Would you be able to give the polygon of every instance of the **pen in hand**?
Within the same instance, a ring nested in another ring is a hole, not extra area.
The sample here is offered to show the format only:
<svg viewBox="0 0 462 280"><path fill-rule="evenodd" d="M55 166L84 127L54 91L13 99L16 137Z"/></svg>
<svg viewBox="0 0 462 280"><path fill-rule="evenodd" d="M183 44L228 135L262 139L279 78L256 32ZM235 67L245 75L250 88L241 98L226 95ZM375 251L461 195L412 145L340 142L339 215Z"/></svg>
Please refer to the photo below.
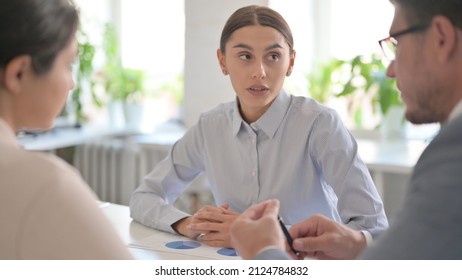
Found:
<svg viewBox="0 0 462 280"><path fill-rule="evenodd" d="M299 252L294 249L293 246L293 240L288 231L281 217L279 216L278 215L278 220L282 230L287 240L289 246L293 253L297 256L299 256Z"/></svg>

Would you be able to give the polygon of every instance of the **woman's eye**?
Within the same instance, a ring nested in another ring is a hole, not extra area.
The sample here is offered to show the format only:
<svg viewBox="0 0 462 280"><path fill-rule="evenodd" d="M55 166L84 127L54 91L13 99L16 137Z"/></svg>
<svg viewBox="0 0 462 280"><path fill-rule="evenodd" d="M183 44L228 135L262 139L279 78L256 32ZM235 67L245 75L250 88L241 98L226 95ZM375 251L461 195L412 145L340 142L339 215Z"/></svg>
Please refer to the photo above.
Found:
<svg viewBox="0 0 462 280"><path fill-rule="evenodd" d="M275 53L274 54L270 54L269 57L269 59L273 61L277 61L279 59L279 55Z"/></svg>
<svg viewBox="0 0 462 280"><path fill-rule="evenodd" d="M244 60L248 60L252 57L248 54L242 54L238 57L241 59Z"/></svg>

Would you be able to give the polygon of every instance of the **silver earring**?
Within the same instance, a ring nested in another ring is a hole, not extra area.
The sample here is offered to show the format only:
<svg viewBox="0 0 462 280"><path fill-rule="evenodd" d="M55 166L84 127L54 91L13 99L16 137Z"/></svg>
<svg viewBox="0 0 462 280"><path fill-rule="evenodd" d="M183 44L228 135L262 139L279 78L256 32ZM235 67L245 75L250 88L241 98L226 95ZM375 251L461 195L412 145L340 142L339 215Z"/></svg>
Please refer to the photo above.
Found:
<svg viewBox="0 0 462 280"><path fill-rule="evenodd" d="M227 75L228 73L224 68L222 71L224 75Z"/></svg>

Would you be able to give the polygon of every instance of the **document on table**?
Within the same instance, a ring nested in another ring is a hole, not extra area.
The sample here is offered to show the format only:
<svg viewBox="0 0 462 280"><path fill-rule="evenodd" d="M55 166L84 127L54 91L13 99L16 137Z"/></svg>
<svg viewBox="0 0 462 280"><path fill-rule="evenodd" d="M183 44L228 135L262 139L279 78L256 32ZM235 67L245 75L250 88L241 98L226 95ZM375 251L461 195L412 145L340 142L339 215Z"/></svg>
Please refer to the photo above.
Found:
<svg viewBox="0 0 462 280"><path fill-rule="evenodd" d="M160 252L169 252L191 256L195 256L213 259L241 259L236 253L234 249L219 247L212 247L197 241L181 236L159 231L148 237L129 244L130 247Z"/></svg>

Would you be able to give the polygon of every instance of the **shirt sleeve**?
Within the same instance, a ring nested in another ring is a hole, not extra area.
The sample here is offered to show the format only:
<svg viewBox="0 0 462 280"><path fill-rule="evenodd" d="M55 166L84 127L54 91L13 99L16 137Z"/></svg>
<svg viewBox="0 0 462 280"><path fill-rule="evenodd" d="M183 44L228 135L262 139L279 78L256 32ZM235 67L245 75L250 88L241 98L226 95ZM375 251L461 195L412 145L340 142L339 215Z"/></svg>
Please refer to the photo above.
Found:
<svg viewBox="0 0 462 280"><path fill-rule="evenodd" d="M319 115L315 124L315 134L312 138L310 146L310 151L327 183L325 187L331 188L337 197L337 209L341 218L342 222L352 229L361 230L367 230L375 238L388 227L388 223L385 213L382 201L373 182L367 167L359 157L357 144L355 140L343 124L337 113L332 110L326 110Z"/></svg>
<svg viewBox="0 0 462 280"><path fill-rule="evenodd" d="M172 206L173 204L181 194L189 185L193 180L203 172L202 147L202 138L199 125L194 126L179 140L174 144L167 157L158 164L155 167L143 180L141 184L135 191L132 196L129 204L131 217L137 221L147 226L160 230L172 233L176 233L171 226L175 222L190 215Z"/></svg>
<svg viewBox="0 0 462 280"><path fill-rule="evenodd" d="M361 230L361 232L364 236L366 240L366 246L370 246L371 245L373 241L373 237L372 237L371 233L365 230Z"/></svg>

